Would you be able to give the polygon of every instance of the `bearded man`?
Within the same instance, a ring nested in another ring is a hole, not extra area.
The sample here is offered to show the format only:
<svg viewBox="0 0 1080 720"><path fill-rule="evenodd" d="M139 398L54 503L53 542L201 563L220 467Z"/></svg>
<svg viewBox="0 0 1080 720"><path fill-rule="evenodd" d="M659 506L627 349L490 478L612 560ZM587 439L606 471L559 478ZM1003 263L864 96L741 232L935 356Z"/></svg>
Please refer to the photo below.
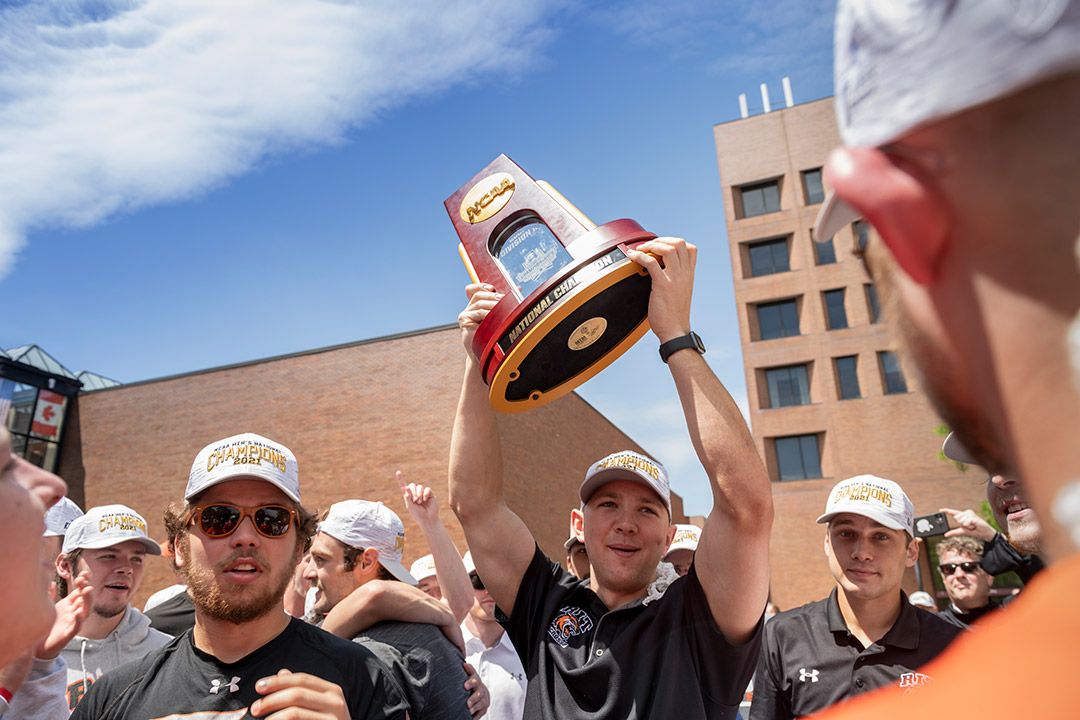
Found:
<svg viewBox="0 0 1080 720"><path fill-rule="evenodd" d="M233 720L249 715L263 717L293 707L304 717L345 719L406 717L403 695L386 670L369 651L284 614L283 595L315 530L315 516L301 506L297 459L287 447L248 432L212 443L199 452L190 471L183 507L173 507L165 514L169 535L176 538L176 563L186 578L195 609L195 625L160 650L102 677L74 710L73 718L122 718L144 720L191 715Z"/></svg>

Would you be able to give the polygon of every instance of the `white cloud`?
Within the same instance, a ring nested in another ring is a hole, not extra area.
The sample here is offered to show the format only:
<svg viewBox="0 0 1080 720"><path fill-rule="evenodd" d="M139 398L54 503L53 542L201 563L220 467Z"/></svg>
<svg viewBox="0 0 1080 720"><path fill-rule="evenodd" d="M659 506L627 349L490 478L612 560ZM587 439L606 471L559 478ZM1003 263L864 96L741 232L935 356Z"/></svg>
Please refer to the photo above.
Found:
<svg viewBox="0 0 1080 720"><path fill-rule="evenodd" d="M440 91L491 68L526 67L547 36L541 24L555 0L478 0L350 3L327 0L144 0L108 0L92 4L57 0L0 9L0 198L0 277L7 272L26 232L40 226L90 226L119 211L197 194L245 172L270 156L342 141L346 131L411 98Z"/></svg>

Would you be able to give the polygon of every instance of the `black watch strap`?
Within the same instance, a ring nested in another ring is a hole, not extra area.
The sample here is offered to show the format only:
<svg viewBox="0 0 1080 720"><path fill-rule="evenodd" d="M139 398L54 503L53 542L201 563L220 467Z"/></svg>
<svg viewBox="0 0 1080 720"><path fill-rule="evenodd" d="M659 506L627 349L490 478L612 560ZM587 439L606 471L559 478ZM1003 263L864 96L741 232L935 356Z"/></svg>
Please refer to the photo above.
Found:
<svg viewBox="0 0 1080 720"><path fill-rule="evenodd" d="M685 349L694 349L700 354L705 354L706 349L701 339L695 332L691 331L686 335L674 338L660 345L659 350L660 357L664 363L667 363L670 356L677 351Z"/></svg>

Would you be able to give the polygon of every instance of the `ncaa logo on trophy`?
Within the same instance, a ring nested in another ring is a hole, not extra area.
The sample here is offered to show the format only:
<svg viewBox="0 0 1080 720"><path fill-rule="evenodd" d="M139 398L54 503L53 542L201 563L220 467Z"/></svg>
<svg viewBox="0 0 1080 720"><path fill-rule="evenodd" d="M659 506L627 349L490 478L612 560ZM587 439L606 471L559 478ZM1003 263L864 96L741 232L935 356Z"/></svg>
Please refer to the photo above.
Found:
<svg viewBox="0 0 1080 720"><path fill-rule="evenodd" d="M570 392L613 362L648 331L648 304L651 284L647 271L629 259L625 251L657 236L630 219L620 219L596 226L548 183L535 180L505 155L501 155L446 200L444 204L461 242L458 249L473 281L492 284L504 297L478 327L473 343L494 409L507 414L535 408Z"/></svg>

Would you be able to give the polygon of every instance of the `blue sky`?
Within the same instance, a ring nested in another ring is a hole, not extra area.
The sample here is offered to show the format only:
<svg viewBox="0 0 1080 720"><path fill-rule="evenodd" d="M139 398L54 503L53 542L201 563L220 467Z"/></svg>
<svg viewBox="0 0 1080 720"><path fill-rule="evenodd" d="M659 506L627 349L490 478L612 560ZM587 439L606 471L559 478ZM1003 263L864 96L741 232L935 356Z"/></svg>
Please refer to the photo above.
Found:
<svg viewBox="0 0 1080 720"><path fill-rule="evenodd" d="M0 3L0 288L6 305L0 347L38 344L74 371L87 369L127 382L451 323L463 305L465 274L442 201L502 152L535 177L549 181L596 223L629 216L656 234L682 236L700 247L692 321L708 348L707 359L743 408L746 396L712 126L739 117L738 95L746 92L752 113L761 112L760 83L768 84L774 107L782 105L781 77L790 76L797 104L832 94L832 0L562 2L557 0L350 2L315 0L64 1ZM688 439L672 383L650 335L578 392L668 467L690 513L707 513L711 494Z"/></svg>

